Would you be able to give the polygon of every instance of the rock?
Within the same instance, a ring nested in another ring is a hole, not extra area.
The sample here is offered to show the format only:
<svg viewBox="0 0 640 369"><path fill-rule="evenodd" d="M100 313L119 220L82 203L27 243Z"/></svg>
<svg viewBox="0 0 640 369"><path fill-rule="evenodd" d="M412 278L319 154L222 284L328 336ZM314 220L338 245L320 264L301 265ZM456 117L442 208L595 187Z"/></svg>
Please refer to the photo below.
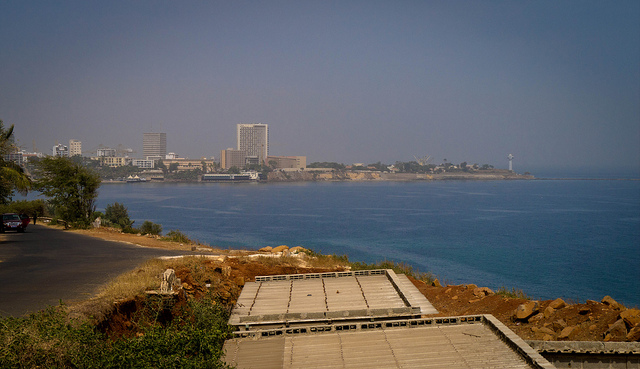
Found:
<svg viewBox="0 0 640 369"><path fill-rule="evenodd" d="M543 336L543 341L551 341L553 340L553 336L548 334L547 334Z"/></svg>
<svg viewBox="0 0 640 369"><path fill-rule="evenodd" d="M289 250L288 246L284 245L283 245L275 247L270 251L273 253L277 253L287 251Z"/></svg>
<svg viewBox="0 0 640 369"><path fill-rule="evenodd" d="M516 319L521 320L526 320L533 315L538 312L539 305L537 301L529 301L520 305L519 305L514 314Z"/></svg>
<svg viewBox="0 0 640 369"><path fill-rule="evenodd" d="M558 338L559 340L568 339L570 336L574 331L577 332L577 326L571 326L564 328L558 336Z"/></svg>
<svg viewBox="0 0 640 369"><path fill-rule="evenodd" d="M240 286L241 287L245 285L245 281L244 277L240 276L237 276L234 281L236 285Z"/></svg>
<svg viewBox="0 0 640 369"><path fill-rule="evenodd" d="M632 328L629 332L626 337L626 341L631 342L640 342L640 324L638 324Z"/></svg>
<svg viewBox="0 0 640 369"><path fill-rule="evenodd" d="M624 320L628 328L632 328L640 323L640 310L635 308L631 309L628 309L623 311L619 314L619 318Z"/></svg>
<svg viewBox="0 0 640 369"><path fill-rule="evenodd" d="M552 308L553 309L561 309L567 306L567 305L564 300L560 299L562 298L558 298L554 300L548 305L548 306Z"/></svg>
<svg viewBox="0 0 640 369"><path fill-rule="evenodd" d="M619 319L609 327L609 328L605 333L605 341L626 341L627 331L626 326L623 319Z"/></svg>
<svg viewBox="0 0 640 369"><path fill-rule="evenodd" d="M440 280L436 279L432 282L432 286L437 287L442 287L442 286L439 281ZM446 292L450 291L452 289L448 289Z"/></svg>
<svg viewBox="0 0 640 369"><path fill-rule="evenodd" d="M550 318L553 314L555 311L555 309L550 306L548 306L544 311L543 313L545 318Z"/></svg>
<svg viewBox="0 0 640 369"><path fill-rule="evenodd" d="M261 248L257 251L262 252L270 252L272 251L272 247L271 246L268 246Z"/></svg>
<svg viewBox="0 0 640 369"><path fill-rule="evenodd" d="M544 314L540 313L539 313L529 318L529 322L536 322L542 320L544 318Z"/></svg>
<svg viewBox="0 0 640 369"><path fill-rule="evenodd" d="M547 327L541 327L543 328L539 328L538 331L539 332L551 335L555 335L555 332L549 328Z"/></svg>
<svg viewBox="0 0 640 369"><path fill-rule="evenodd" d="M465 285L465 288L468 289L476 289L477 287L477 285L473 284L472 284Z"/></svg>
<svg viewBox="0 0 640 369"><path fill-rule="evenodd" d="M468 301L470 302L468 303L474 303L482 300L480 299L472 299Z"/></svg>
<svg viewBox="0 0 640 369"><path fill-rule="evenodd" d="M615 309L620 309L624 308L624 306L616 301L614 299L607 295L601 300L602 303L611 307Z"/></svg>
<svg viewBox="0 0 640 369"><path fill-rule="evenodd" d="M288 250L292 253L299 253L309 251L304 248L300 246L296 246Z"/></svg>
<svg viewBox="0 0 640 369"><path fill-rule="evenodd" d="M584 306L583 306L578 309L578 313L581 315L585 315L590 313L591 311L590 307Z"/></svg>
<svg viewBox="0 0 640 369"><path fill-rule="evenodd" d="M473 290L474 297L475 296L481 298L486 297L484 296L494 295L494 292L490 289L487 287L478 287Z"/></svg>
<svg viewBox="0 0 640 369"><path fill-rule="evenodd" d="M565 320L564 319L560 319L553 322L552 326L555 332L556 331L560 331L567 327L567 324Z"/></svg>
<svg viewBox="0 0 640 369"><path fill-rule="evenodd" d="M173 292L173 287L176 282L176 275L174 270L172 269L166 269L164 273L163 274L161 283L160 288L160 292L162 293L166 293Z"/></svg>
<svg viewBox="0 0 640 369"><path fill-rule="evenodd" d="M455 300L459 299L458 298L458 296L454 296L450 299Z"/></svg>

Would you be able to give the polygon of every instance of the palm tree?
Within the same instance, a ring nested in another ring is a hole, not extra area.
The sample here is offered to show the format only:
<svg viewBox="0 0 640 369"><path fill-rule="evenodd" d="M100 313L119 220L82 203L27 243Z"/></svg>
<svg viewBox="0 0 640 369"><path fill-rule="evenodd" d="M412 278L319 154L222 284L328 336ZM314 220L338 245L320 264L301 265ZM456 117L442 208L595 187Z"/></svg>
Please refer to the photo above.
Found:
<svg viewBox="0 0 640 369"><path fill-rule="evenodd" d="M14 126L12 125L5 129L2 121L0 118L0 204L7 204L10 200L16 190L20 193L25 194L31 187L31 180L25 173L22 167L12 161L6 159L6 155L12 152L16 148L11 139L13 134Z"/></svg>

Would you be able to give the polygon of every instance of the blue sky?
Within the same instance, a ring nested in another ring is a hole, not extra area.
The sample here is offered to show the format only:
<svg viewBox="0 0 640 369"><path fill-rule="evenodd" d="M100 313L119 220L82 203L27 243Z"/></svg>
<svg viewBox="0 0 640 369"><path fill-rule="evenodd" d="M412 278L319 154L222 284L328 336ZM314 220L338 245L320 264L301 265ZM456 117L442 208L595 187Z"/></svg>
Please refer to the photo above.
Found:
<svg viewBox="0 0 640 369"><path fill-rule="evenodd" d="M219 156L219 150L235 146L236 123L269 123L272 155L307 155L308 161L371 162L405 161L429 154L436 161L487 163L506 168L508 153L515 155L514 169L522 172L550 168L613 168L640 173L640 1L233 1L8 1L0 2L0 120L15 125L18 141L26 148L49 152L56 141L81 140L85 151L101 145L130 147L142 154L142 132L167 132L168 150L190 158Z"/></svg>

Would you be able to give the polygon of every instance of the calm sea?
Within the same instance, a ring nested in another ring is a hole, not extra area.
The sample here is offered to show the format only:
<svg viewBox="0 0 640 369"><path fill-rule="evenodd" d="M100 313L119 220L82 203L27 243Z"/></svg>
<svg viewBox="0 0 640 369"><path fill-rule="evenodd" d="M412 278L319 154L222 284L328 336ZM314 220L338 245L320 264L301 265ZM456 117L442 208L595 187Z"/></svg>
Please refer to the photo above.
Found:
<svg viewBox="0 0 640 369"><path fill-rule="evenodd" d="M353 261L375 262L387 259L407 263L421 271L430 271L449 284L472 283L493 288L515 287L536 298L545 299L560 297L574 301L599 300L606 294L630 306L640 305L640 181L535 180L531 181L471 181L248 184L178 184L160 183L103 185L100 190L98 210L113 202L124 203L138 226L145 220L161 224L166 232L176 228L196 239L213 246L255 249L269 245L303 246L327 254L345 254Z"/></svg>

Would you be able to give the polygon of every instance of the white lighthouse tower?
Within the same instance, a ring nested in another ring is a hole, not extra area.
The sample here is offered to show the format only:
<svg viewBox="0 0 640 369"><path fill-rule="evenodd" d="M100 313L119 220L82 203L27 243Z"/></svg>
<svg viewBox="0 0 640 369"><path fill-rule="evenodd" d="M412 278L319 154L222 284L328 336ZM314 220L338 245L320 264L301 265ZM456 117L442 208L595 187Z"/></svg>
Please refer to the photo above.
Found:
<svg viewBox="0 0 640 369"><path fill-rule="evenodd" d="M509 154L507 157L509 161L509 171L510 171L514 170L512 168L512 161L514 157L512 154Z"/></svg>

